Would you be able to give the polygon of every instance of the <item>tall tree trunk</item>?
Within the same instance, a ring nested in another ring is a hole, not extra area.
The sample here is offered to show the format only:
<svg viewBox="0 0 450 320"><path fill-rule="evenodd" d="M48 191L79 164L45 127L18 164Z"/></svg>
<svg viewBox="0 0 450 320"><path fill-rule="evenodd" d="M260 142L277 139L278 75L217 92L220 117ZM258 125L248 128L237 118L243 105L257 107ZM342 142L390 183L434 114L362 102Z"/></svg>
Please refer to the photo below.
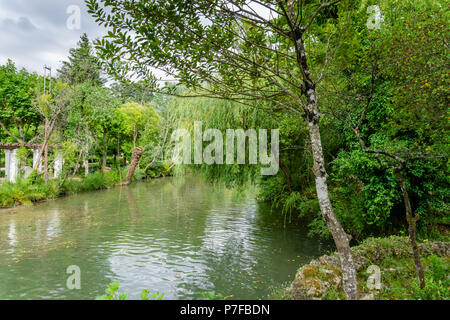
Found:
<svg viewBox="0 0 450 320"><path fill-rule="evenodd" d="M83 153L82 149L79 153L76 164L71 177L74 178L78 171L80 167L80 159L82 155L82 151Z"/></svg>
<svg viewBox="0 0 450 320"><path fill-rule="evenodd" d="M48 144L45 144L44 151L44 180L46 184L48 181Z"/></svg>
<svg viewBox="0 0 450 320"><path fill-rule="evenodd" d="M313 170L315 177L316 190L322 215L333 238L340 258L343 280L343 287L348 300L357 300L359 297L358 291L356 270L350 248L348 236L339 222L334 212L331 202L328 189L327 180L328 176L326 171L318 122L311 120L308 124L314 161Z"/></svg>
<svg viewBox="0 0 450 320"><path fill-rule="evenodd" d="M421 288L425 288L425 281L423 268L420 259L419 252L416 240L416 223L420 216L418 215L413 216L412 209L408 193L406 187L405 179L399 169L394 171L400 183L402 193L404 201L406 217L408 224L408 231L411 248L416 270L417 279Z"/></svg>
<svg viewBox="0 0 450 320"><path fill-rule="evenodd" d="M37 160L33 169L37 171L41 162L46 146L46 145L48 142L48 133L47 135L48 127L48 123L47 119L44 119L44 140L39 150L39 154L38 155Z"/></svg>
<svg viewBox="0 0 450 320"><path fill-rule="evenodd" d="M56 117L50 121L46 118L44 120L44 140L41 146L40 150L35 166L32 170L38 170L41 162L42 156L44 156L44 177L45 181L47 181L48 175L48 144L52 134L53 134L54 129L56 121Z"/></svg>
<svg viewBox="0 0 450 320"><path fill-rule="evenodd" d="M76 175L80 167L80 163L78 160L74 168L71 178L74 178Z"/></svg>
<svg viewBox="0 0 450 320"><path fill-rule="evenodd" d="M130 184L131 180L132 177L139 163L141 157L144 151L145 150L141 147L137 147L133 149L132 156L132 160L126 177L123 183L121 184L126 185Z"/></svg>
<svg viewBox="0 0 450 320"><path fill-rule="evenodd" d="M349 244L349 237L346 233L336 217L329 194L327 181L328 175L326 171L319 126L320 114L317 104L318 99L315 84L311 77L311 72L308 65L307 56L301 32L296 41L296 51L297 61L303 73L303 80L304 87L303 92L306 98L306 104L304 108L305 113L304 117L307 122L310 136L313 159L313 171L315 178L316 190L322 215L333 238L340 258L343 280L343 288L348 300L355 300L359 299L358 287L356 270Z"/></svg>

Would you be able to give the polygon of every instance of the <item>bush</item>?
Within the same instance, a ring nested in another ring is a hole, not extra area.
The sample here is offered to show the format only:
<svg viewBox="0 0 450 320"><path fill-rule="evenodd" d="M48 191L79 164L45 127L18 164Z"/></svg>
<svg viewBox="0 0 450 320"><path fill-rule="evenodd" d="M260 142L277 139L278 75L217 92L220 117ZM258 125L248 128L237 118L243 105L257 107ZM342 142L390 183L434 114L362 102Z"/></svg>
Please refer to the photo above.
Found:
<svg viewBox="0 0 450 320"><path fill-rule="evenodd" d="M26 179L19 177L16 183L4 182L0 185L0 207L10 207L22 204L28 204L49 198L53 198L59 195L57 181L51 181L47 184L44 183L43 179L37 177L33 175Z"/></svg>
<svg viewBox="0 0 450 320"><path fill-rule="evenodd" d="M97 190L109 188L121 181L118 172L110 172L106 173L96 172L81 180L75 179L63 182L61 179L50 180L46 185L42 176L33 172L28 178L19 178L15 183L7 182L0 183L0 207L12 207L17 205L28 204L68 194L73 194L79 192Z"/></svg>
<svg viewBox="0 0 450 320"><path fill-rule="evenodd" d="M441 258L435 255L433 255L428 258L429 265L425 274L426 285L422 290L419 286L417 280L413 283L413 290L415 298L425 300L450 300L450 281L449 274L450 270L448 258Z"/></svg>
<svg viewBox="0 0 450 320"><path fill-rule="evenodd" d="M100 296L96 297L96 300L126 300L128 297L128 292L119 293L119 284L118 280L108 284L106 289L105 290L105 295ZM150 291L146 289L144 289L140 296L142 301L143 300L162 300L164 296L164 293L161 293L157 292L150 295Z"/></svg>

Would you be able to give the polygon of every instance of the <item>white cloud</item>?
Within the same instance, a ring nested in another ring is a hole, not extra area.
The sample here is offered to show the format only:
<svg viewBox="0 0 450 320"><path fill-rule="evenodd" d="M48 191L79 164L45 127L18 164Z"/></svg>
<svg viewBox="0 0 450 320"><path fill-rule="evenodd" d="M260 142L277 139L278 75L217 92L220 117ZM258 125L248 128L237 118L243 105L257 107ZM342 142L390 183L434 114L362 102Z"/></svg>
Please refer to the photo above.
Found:
<svg viewBox="0 0 450 320"><path fill-rule="evenodd" d="M95 22L88 14L83 0L0 0L0 64L4 64L9 57L20 67L25 67L28 71L42 73L44 64L52 66L55 71L60 67L61 61L66 59L70 48L75 47L81 35L86 32L91 40L104 34L104 29L97 26ZM79 5L81 10L81 22L79 30L70 30L67 26L67 20L70 16L67 12L67 8L72 5Z"/></svg>

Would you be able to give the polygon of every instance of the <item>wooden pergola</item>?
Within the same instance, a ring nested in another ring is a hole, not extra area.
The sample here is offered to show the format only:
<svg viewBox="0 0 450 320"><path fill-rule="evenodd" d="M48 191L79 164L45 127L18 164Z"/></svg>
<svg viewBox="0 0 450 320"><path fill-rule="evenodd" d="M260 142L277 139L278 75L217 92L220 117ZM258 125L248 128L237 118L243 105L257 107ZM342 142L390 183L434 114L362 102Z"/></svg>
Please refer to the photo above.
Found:
<svg viewBox="0 0 450 320"><path fill-rule="evenodd" d="M23 146L30 149L40 149L41 145L39 144L20 143L14 143L4 142L0 142L0 149L7 150L12 150L21 148Z"/></svg>
<svg viewBox="0 0 450 320"><path fill-rule="evenodd" d="M33 168L38 161L39 155L40 150L42 146L41 144L25 143L0 142L0 150L5 150L5 173L6 179L10 181L15 182L15 181L20 169L20 165L19 161L17 157L17 150L23 147L33 150ZM55 168L55 177L62 169L63 161L62 154L58 154L57 158L54 164ZM38 165L39 171L42 171L41 164ZM54 149L54 147L49 146L49 149Z"/></svg>

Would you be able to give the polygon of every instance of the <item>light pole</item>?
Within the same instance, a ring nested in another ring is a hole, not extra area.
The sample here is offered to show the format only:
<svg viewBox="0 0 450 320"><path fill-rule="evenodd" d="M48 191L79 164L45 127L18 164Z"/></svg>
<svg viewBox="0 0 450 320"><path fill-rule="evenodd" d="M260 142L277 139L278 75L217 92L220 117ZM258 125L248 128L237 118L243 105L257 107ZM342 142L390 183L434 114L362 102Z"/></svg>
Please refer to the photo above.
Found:
<svg viewBox="0 0 450 320"><path fill-rule="evenodd" d="M48 178L48 146L46 141L45 143L45 140L48 140L48 120L46 116L44 120L44 150L44 179L47 184ZM52 78L51 75L51 67L44 65L44 95L46 94L50 95L51 91ZM46 91L47 87L46 88L47 70L49 73L49 87L48 92Z"/></svg>
<svg viewBox="0 0 450 320"><path fill-rule="evenodd" d="M52 70L50 66L44 65L44 94L50 94L52 87L52 79L51 74ZM46 88L47 71L49 72L49 89L47 93Z"/></svg>

